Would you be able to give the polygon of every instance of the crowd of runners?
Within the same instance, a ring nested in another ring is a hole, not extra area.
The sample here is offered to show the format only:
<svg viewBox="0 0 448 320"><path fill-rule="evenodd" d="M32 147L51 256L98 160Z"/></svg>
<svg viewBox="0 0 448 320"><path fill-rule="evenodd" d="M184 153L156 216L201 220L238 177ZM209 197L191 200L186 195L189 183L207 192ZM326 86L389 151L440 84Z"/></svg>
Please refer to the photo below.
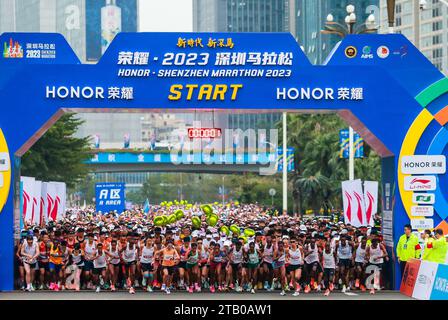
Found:
<svg viewBox="0 0 448 320"><path fill-rule="evenodd" d="M154 206L146 213L141 209L130 210L120 214L113 212L106 213L96 212L91 208L69 210L61 221L50 221L44 226L24 226L16 248L18 286L26 291L43 290L94 290L98 293L102 290L127 290L133 295L137 289L149 292L160 290L168 294L175 290L185 290L191 293L205 291L213 293L231 291L252 293L277 290L281 295L320 292L327 296L334 290L345 292L351 290L368 291L372 294L384 287L385 277L383 265L389 258L382 239L380 223L377 219L377 226L355 228L334 218L304 218L278 214L270 209L254 204L243 205L232 203L222 206L215 204L205 209L199 205L181 204L167 204ZM155 218L163 215L171 217L177 217L168 222ZM220 219L214 221L209 217L212 213Z"/></svg>

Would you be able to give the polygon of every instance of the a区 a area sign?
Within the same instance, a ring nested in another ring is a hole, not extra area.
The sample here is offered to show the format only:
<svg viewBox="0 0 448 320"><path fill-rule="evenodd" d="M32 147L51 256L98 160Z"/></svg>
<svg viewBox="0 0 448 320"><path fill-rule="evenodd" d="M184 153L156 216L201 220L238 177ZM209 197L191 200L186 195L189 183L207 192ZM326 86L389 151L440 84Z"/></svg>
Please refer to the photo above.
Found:
<svg viewBox="0 0 448 320"><path fill-rule="evenodd" d="M444 127L448 120L448 80L403 35L352 35L345 38L332 52L325 65L315 66L310 63L291 34L282 33L122 33L118 35L97 65L82 65L62 35L55 34L7 33L0 36L2 51L0 58L0 100L2 104L0 151L0 168L2 176L0 190L0 203L2 210L0 217L0 290L12 290L14 274L14 221L19 213L18 184L21 157L64 112L130 112L146 110L154 112L198 112L202 109L224 112L337 112L382 158L382 202L384 211L393 210L393 224L384 225L383 233L390 246L397 241L404 225L414 220L431 219L434 226L444 224L448 214L448 202L444 191L447 187L448 179L445 173L437 173L438 163L428 165L435 171L425 180L417 174L402 172L402 158L406 156L446 156L447 131ZM417 205L433 206L423 210L411 209ZM422 191L427 183L435 185L430 190ZM400 274L396 272L395 287L399 286ZM432 194L428 197L417 197L415 193ZM430 217L419 216L425 212L434 214ZM427 198L435 203L421 204ZM413 217L411 212L418 212L419 217ZM405 188L405 182L414 189Z"/></svg>

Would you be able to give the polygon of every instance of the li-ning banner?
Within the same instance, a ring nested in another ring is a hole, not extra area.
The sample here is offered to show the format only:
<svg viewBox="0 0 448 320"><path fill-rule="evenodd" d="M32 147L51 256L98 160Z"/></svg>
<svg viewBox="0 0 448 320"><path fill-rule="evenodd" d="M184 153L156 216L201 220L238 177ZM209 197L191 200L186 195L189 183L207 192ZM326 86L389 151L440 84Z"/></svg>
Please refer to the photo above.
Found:
<svg viewBox="0 0 448 320"><path fill-rule="evenodd" d="M377 212L378 208L378 186L380 184L376 181L364 181L364 196L366 225L373 226L374 226L374 217Z"/></svg>
<svg viewBox="0 0 448 320"><path fill-rule="evenodd" d="M43 224L50 220L57 221L62 217L66 209L66 184L62 182L44 182L35 180L33 177L21 177L22 188L21 189L21 204L22 219L28 224Z"/></svg>
<svg viewBox="0 0 448 320"><path fill-rule="evenodd" d="M96 207L96 211L106 213L106 212L115 211L119 213L124 212L126 204L125 199L125 183L98 183L95 185Z"/></svg>
<svg viewBox="0 0 448 320"><path fill-rule="evenodd" d="M356 227L363 226L374 226L374 216L377 212L378 196L378 182L374 181L364 181L364 190L363 192L362 182L359 180L345 181L342 182L342 192L344 212L344 221Z"/></svg>

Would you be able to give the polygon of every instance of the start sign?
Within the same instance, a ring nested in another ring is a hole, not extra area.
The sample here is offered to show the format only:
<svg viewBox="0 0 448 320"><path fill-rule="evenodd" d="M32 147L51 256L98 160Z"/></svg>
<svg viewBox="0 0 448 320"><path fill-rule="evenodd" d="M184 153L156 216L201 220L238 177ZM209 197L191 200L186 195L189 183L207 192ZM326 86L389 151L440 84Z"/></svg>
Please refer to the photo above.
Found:
<svg viewBox="0 0 448 320"><path fill-rule="evenodd" d="M116 211L120 213L125 210L125 183L98 183L95 185L96 207L96 211L100 212L105 213L112 211Z"/></svg>

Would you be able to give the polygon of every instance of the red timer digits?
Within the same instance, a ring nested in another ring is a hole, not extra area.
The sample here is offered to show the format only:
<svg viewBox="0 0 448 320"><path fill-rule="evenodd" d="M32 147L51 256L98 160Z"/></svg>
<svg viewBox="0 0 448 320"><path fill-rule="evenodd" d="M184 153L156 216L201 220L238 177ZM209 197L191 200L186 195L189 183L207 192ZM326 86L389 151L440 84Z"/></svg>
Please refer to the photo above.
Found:
<svg viewBox="0 0 448 320"><path fill-rule="evenodd" d="M189 128L188 131L188 136L190 139L201 138L220 138L222 133L221 129L219 128Z"/></svg>

